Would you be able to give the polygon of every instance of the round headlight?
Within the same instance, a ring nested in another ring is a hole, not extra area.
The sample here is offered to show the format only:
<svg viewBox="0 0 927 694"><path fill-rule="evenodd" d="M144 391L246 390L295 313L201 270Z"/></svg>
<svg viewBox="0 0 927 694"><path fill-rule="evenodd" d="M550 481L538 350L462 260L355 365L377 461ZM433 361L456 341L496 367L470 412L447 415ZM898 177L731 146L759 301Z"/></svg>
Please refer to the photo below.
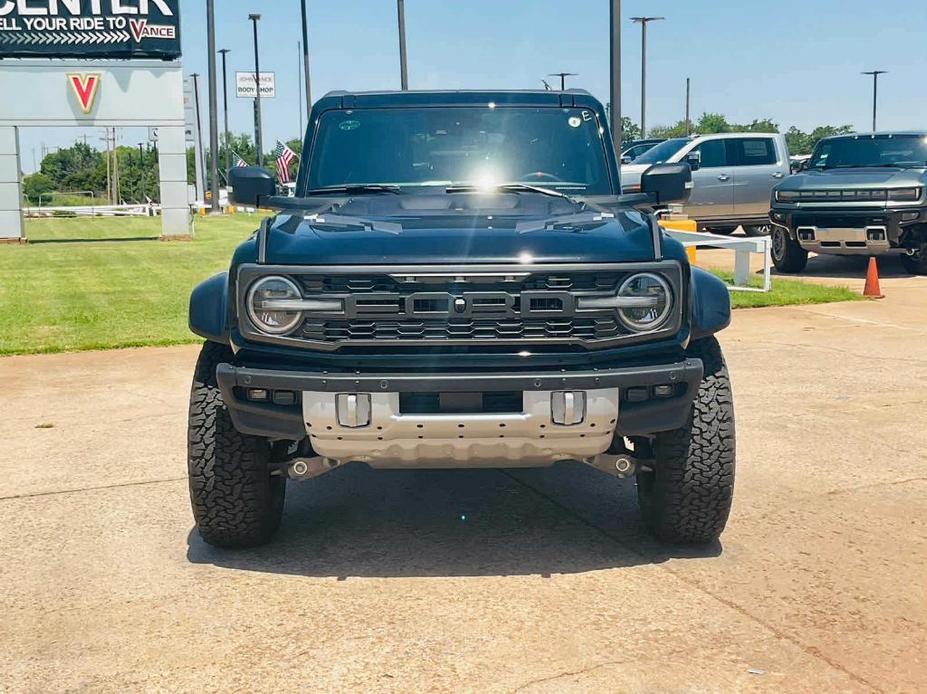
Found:
<svg viewBox="0 0 927 694"><path fill-rule="evenodd" d="M672 302L671 291L668 282L658 275L651 273L639 273L628 278L621 286L618 293L618 298L635 299L635 306L627 306L618 309L619 316L627 327L637 332L644 332L654 330L663 324L670 313Z"/></svg>
<svg viewBox="0 0 927 694"><path fill-rule="evenodd" d="M282 309L279 302L296 301L301 299L302 295L297 285L292 281L284 277L271 276L260 279L253 284L248 293L246 305L249 317L255 326L263 332L274 335L282 335L288 333L298 326L302 318L302 312Z"/></svg>

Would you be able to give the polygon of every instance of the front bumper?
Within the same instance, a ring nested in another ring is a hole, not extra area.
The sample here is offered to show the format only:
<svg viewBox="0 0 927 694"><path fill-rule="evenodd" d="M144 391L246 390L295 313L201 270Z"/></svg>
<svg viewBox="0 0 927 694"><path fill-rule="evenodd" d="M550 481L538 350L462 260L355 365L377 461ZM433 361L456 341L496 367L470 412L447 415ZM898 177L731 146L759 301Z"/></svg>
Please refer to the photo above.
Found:
<svg viewBox="0 0 927 694"><path fill-rule="evenodd" d="M908 252L904 246L905 234L909 228L927 222L927 210L909 207L904 209L866 208L859 209L835 208L791 208L773 207L770 213L770 221L775 225L788 229L790 235L803 249L814 252L847 255L869 255L875 253L893 253L902 254Z"/></svg>
<svg viewBox="0 0 927 694"><path fill-rule="evenodd" d="M220 364L217 369L218 383L236 428L243 433L279 440L300 441L308 437L316 454L343 462L358 460L389 467L424 463L458 466L494 461L508 465L533 465L592 456L607 451L616 436L646 435L684 426L703 375L703 364L696 358L673 363L571 372L509 373L352 374L262 369ZM514 411L417 413L403 411L403 394L439 394L521 393L521 406ZM370 422L360 427L341 425L337 411L337 395L359 394L370 395ZM556 425L552 407L554 393L582 393L586 404L582 421L572 425ZM254 391L261 391L267 402L253 402Z"/></svg>

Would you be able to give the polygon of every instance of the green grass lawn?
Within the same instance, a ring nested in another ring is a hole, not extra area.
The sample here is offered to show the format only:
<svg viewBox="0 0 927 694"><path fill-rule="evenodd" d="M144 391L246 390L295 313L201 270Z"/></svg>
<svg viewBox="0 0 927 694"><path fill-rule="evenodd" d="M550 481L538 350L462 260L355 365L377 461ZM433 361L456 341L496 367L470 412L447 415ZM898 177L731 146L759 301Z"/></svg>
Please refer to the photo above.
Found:
<svg viewBox="0 0 927 694"><path fill-rule="evenodd" d="M89 219L47 219L30 221L26 232L31 242L23 246L0 246L0 354L40 353L138 346L179 344L199 341L187 328L187 306L191 289L205 278L228 267L232 249L259 225L258 216L240 215L232 217L198 218L193 242L160 242L160 220L155 218ZM848 290L775 278L772 293L732 293L735 308L842 301L859 298Z"/></svg>

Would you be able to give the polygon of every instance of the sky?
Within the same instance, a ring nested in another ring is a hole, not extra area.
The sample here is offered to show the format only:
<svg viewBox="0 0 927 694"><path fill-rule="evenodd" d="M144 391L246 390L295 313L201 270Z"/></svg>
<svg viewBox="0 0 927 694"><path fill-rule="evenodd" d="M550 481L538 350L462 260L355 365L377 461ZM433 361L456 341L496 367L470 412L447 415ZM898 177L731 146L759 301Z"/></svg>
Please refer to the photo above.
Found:
<svg viewBox="0 0 927 694"><path fill-rule="evenodd" d="M806 131L823 124L849 124L860 130L871 129L871 78L859 74L862 70L888 69L879 82L879 129L927 129L927 93L923 88L927 57L923 49L927 28L927 0L623 0L622 5L622 112L637 122L640 116L641 35L632 15L666 16L666 20L648 25L647 58L647 125L671 124L684 117L686 76L692 79L692 118L706 111L723 113L734 123L769 117L784 130L793 124ZM472 88L540 88L548 73L563 71L578 73L567 85L587 89L605 103L609 90L609 0L406 0L409 79L411 89ZM300 135L299 66L299 0L217 0L217 48L229 48L230 124L234 132L254 132L251 101L234 97L234 72L254 70L250 13L260 12L261 70L276 72L278 97L263 101L265 149L272 150L274 141ZM396 0L309 0L309 36L313 98L335 89L362 90L400 88ZM181 0L184 73L207 73L205 0ZM42 147L66 146L85 134L94 143L103 132L70 129L22 131L22 167L29 173L41 158ZM136 144L147 133L128 130L120 133L120 144Z"/></svg>

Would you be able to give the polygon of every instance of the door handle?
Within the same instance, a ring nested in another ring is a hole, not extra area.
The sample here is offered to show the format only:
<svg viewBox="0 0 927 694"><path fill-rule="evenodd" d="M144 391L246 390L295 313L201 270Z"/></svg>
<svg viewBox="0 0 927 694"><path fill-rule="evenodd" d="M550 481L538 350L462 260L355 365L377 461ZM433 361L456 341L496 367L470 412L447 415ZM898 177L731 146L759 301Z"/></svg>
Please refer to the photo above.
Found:
<svg viewBox="0 0 927 694"><path fill-rule="evenodd" d="M717 177L719 181L725 182L729 180L729 176L726 174L721 174Z"/></svg>
<svg viewBox="0 0 927 694"><path fill-rule="evenodd" d="M780 179L784 178L784 174L781 172L776 172L772 174L772 178Z"/></svg>

